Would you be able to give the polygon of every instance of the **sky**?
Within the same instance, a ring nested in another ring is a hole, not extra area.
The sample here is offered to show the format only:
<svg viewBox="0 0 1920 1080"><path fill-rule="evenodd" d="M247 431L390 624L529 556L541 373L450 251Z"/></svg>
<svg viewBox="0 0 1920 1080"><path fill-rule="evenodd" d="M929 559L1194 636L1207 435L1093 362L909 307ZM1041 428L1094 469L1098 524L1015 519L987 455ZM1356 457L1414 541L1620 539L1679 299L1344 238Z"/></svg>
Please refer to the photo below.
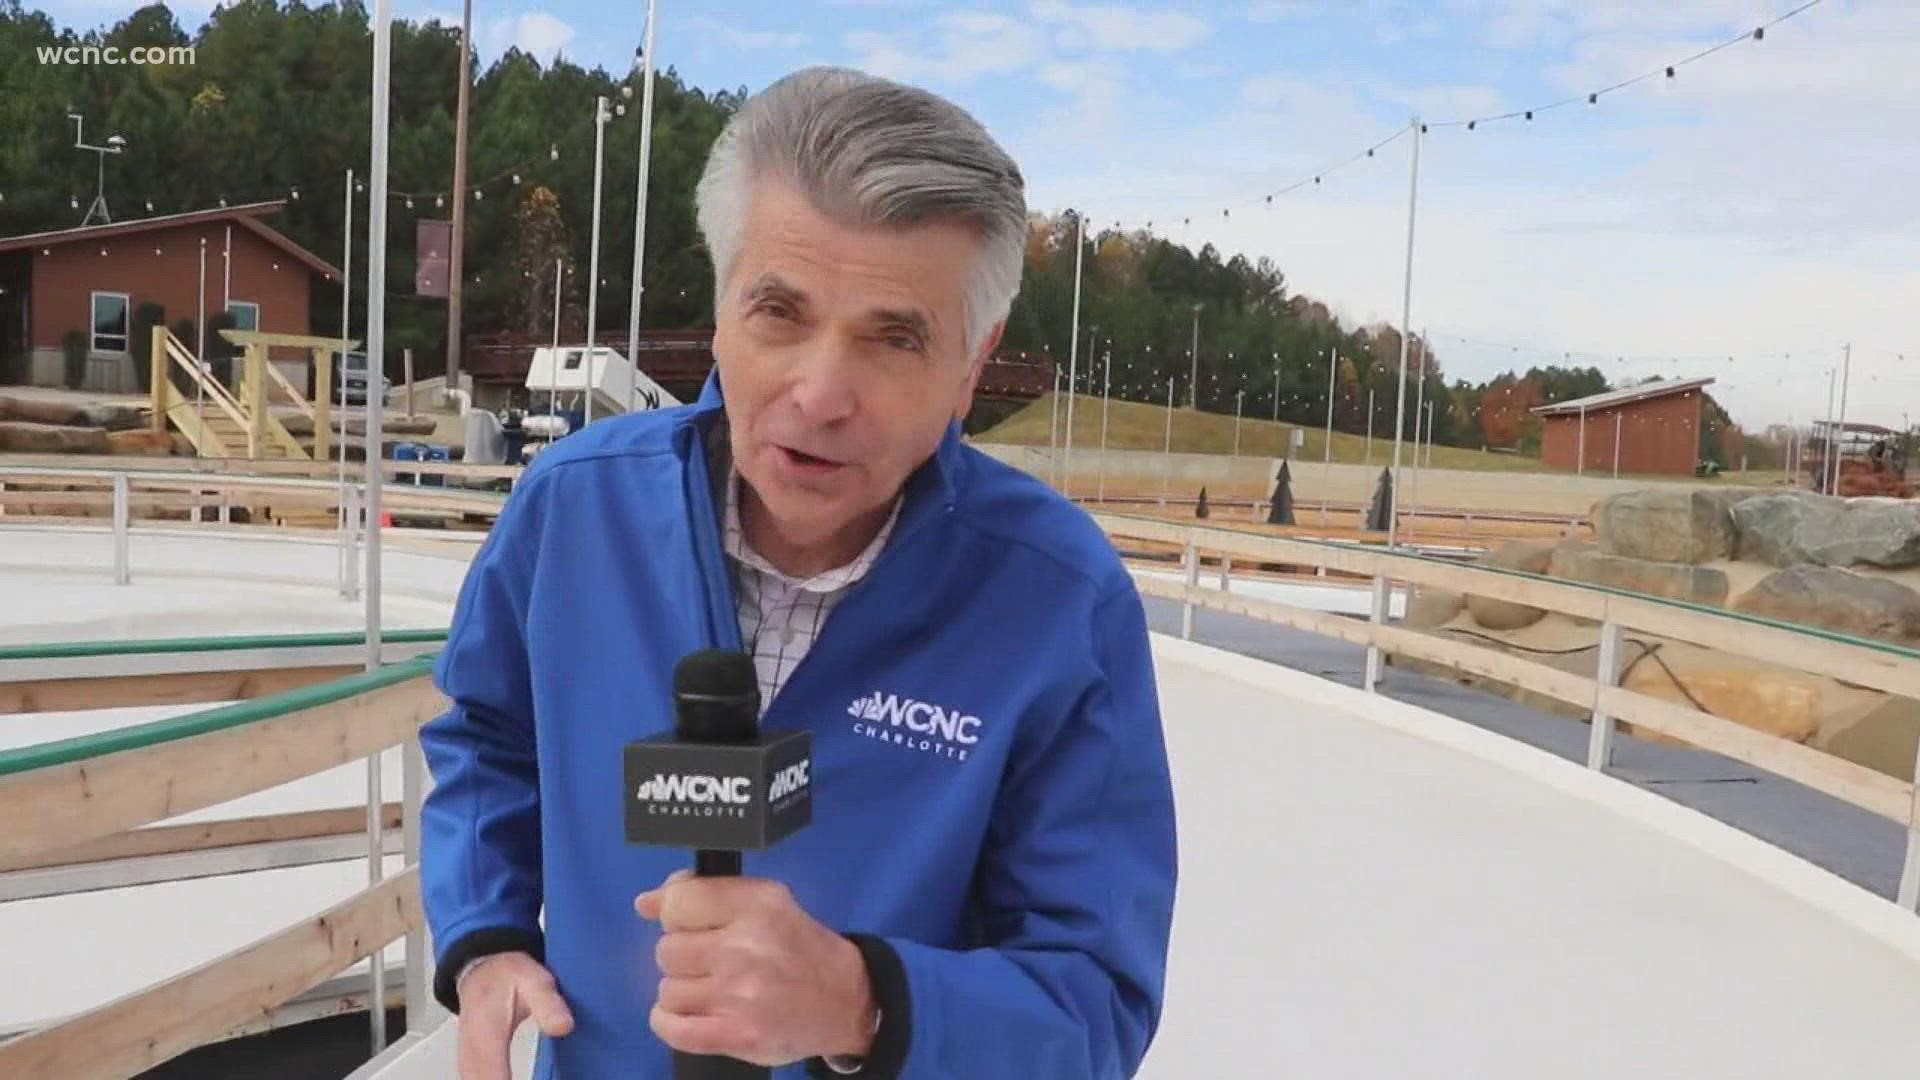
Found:
<svg viewBox="0 0 1920 1080"><path fill-rule="evenodd" d="M1826 415L1829 375L1851 343L1848 418L1898 425L1920 402L1920 61L1920 0L1826 0L1767 31L1663 76L1663 67L1781 16L1803 0L1198 0L1116 3L1051 0L661 0L656 59L705 89L756 88L806 64L845 64L931 88L972 110L1023 166L1032 210L1082 209L1100 224L1146 225L1172 241L1275 259L1294 290L1322 300L1349 322L1403 321L1413 117L1422 119L1411 289L1411 325L1430 336L1447 376L1483 379L1505 369L1555 362L1598 366L1615 383L1661 374L1714 375L1716 395L1747 428ZM475 0L476 38L484 62L510 46L625 71L645 32L643 0ZM102 0L56 0L54 17L84 26L103 20ZM397 0L398 15L458 21L448 0ZM1467 128L1439 125L1572 99L1571 105ZM1656 77L1585 104L1585 94L1650 71ZM1404 131L1368 159L1364 149Z"/></svg>

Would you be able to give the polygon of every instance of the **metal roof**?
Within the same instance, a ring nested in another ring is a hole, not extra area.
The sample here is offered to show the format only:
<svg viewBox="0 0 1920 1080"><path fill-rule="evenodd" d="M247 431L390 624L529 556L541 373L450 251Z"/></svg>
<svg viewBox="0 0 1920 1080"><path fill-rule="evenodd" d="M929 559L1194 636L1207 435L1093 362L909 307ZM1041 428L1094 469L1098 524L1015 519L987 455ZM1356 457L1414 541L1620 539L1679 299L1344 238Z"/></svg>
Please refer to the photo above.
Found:
<svg viewBox="0 0 1920 1080"><path fill-rule="evenodd" d="M1689 379L1656 381L1585 397L1532 408L1532 412L1542 415L1559 415L1621 406L1701 388L1714 383L1714 377L1697 377Z"/></svg>
<svg viewBox="0 0 1920 1080"><path fill-rule="evenodd" d="M156 230L220 222L237 225L275 246L316 273L334 279L342 277L340 270L257 219L285 208L285 200L270 200L228 207L126 220L116 222L0 238L0 253L52 247L84 242L93 242Z"/></svg>

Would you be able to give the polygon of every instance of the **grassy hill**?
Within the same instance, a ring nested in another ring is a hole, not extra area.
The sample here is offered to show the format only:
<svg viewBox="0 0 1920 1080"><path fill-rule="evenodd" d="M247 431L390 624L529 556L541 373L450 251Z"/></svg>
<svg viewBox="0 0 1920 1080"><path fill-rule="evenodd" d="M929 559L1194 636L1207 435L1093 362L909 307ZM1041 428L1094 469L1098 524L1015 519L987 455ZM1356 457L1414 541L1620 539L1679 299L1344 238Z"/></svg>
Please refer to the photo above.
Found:
<svg viewBox="0 0 1920 1080"><path fill-rule="evenodd" d="M1114 400L1110 405L1106 446L1123 449L1160 450L1166 446L1168 410L1163 406ZM1234 447L1235 417L1180 408L1173 410L1172 449L1176 452L1230 454ZM977 442L1048 446L1054 394L1046 394L977 437ZM1537 458L1435 445L1431 460L1433 467L1496 471L1535 471L1542 468ZM1247 417L1240 421L1240 453L1250 456L1282 457L1294 425ZM1100 446L1101 398L1080 395L1074 405L1074 446L1090 448ZM1334 432L1333 461L1360 464L1368 460L1365 436ZM1304 428L1304 447L1294 455L1300 461L1324 460L1324 428ZM1370 460L1376 465L1387 465L1392 453L1392 441L1376 431ZM1064 435L1066 400L1061 394L1059 429ZM1410 464L1412 446L1408 441L1402 450Z"/></svg>

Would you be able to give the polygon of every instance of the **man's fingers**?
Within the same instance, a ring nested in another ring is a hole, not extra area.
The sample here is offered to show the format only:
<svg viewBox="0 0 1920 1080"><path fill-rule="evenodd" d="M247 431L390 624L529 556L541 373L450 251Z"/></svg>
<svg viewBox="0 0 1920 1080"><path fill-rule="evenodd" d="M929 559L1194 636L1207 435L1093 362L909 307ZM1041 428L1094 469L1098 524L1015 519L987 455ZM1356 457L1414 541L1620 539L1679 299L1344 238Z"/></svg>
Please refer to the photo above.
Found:
<svg viewBox="0 0 1920 1080"><path fill-rule="evenodd" d="M729 973L730 969L725 948L724 932L718 930L669 932L661 935L655 949L656 967L663 976L678 977L696 977Z"/></svg>
<svg viewBox="0 0 1920 1080"><path fill-rule="evenodd" d="M501 1008L511 1009L510 999L503 998L498 1001L477 1000L466 1002L458 1021L457 1031L459 1080L511 1080L509 1053L512 1026L509 1013Z"/></svg>
<svg viewBox="0 0 1920 1080"><path fill-rule="evenodd" d="M527 980L520 986L520 992L529 1015L543 1035L554 1038L566 1036L573 1030L574 1022L572 1014L550 978L546 980Z"/></svg>
<svg viewBox="0 0 1920 1080"><path fill-rule="evenodd" d="M650 1027L670 1047L684 1053L704 1055L722 1054L752 1060L741 1022L735 1017L687 1015L672 1012L656 1004L650 1014Z"/></svg>
<svg viewBox="0 0 1920 1080"><path fill-rule="evenodd" d="M736 877L718 878L691 877L678 881L670 881L660 890L661 900L658 906L658 920L663 929L670 932L711 930L727 926L736 921L745 913L783 901L791 902L784 885L764 879Z"/></svg>
<svg viewBox="0 0 1920 1080"><path fill-rule="evenodd" d="M637 895L634 904L636 911L641 917L654 921L659 921L661 917L661 908L666 890L676 883L694 877L692 870L683 868L670 874L660 886Z"/></svg>
<svg viewBox="0 0 1920 1080"><path fill-rule="evenodd" d="M722 980L712 977L670 978L660 980L656 1000L658 1009L681 1016L699 1016L714 1012L723 994Z"/></svg>

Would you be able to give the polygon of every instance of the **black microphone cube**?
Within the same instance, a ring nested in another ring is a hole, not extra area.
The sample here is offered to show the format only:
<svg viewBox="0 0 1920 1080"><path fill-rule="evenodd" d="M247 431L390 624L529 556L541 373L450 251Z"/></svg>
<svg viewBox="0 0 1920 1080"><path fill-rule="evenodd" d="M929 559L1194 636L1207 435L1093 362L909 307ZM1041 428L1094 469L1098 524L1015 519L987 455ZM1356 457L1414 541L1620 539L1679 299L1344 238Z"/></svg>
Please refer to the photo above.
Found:
<svg viewBox="0 0 1920 1080"><path fill-rule="evenodd" d="M738 743L684 742L669 732L626 745L624 812L628 842L691 849L746 851L765 849L811 822L811 733L803 731L760 732L753 740Z"/></svg>

